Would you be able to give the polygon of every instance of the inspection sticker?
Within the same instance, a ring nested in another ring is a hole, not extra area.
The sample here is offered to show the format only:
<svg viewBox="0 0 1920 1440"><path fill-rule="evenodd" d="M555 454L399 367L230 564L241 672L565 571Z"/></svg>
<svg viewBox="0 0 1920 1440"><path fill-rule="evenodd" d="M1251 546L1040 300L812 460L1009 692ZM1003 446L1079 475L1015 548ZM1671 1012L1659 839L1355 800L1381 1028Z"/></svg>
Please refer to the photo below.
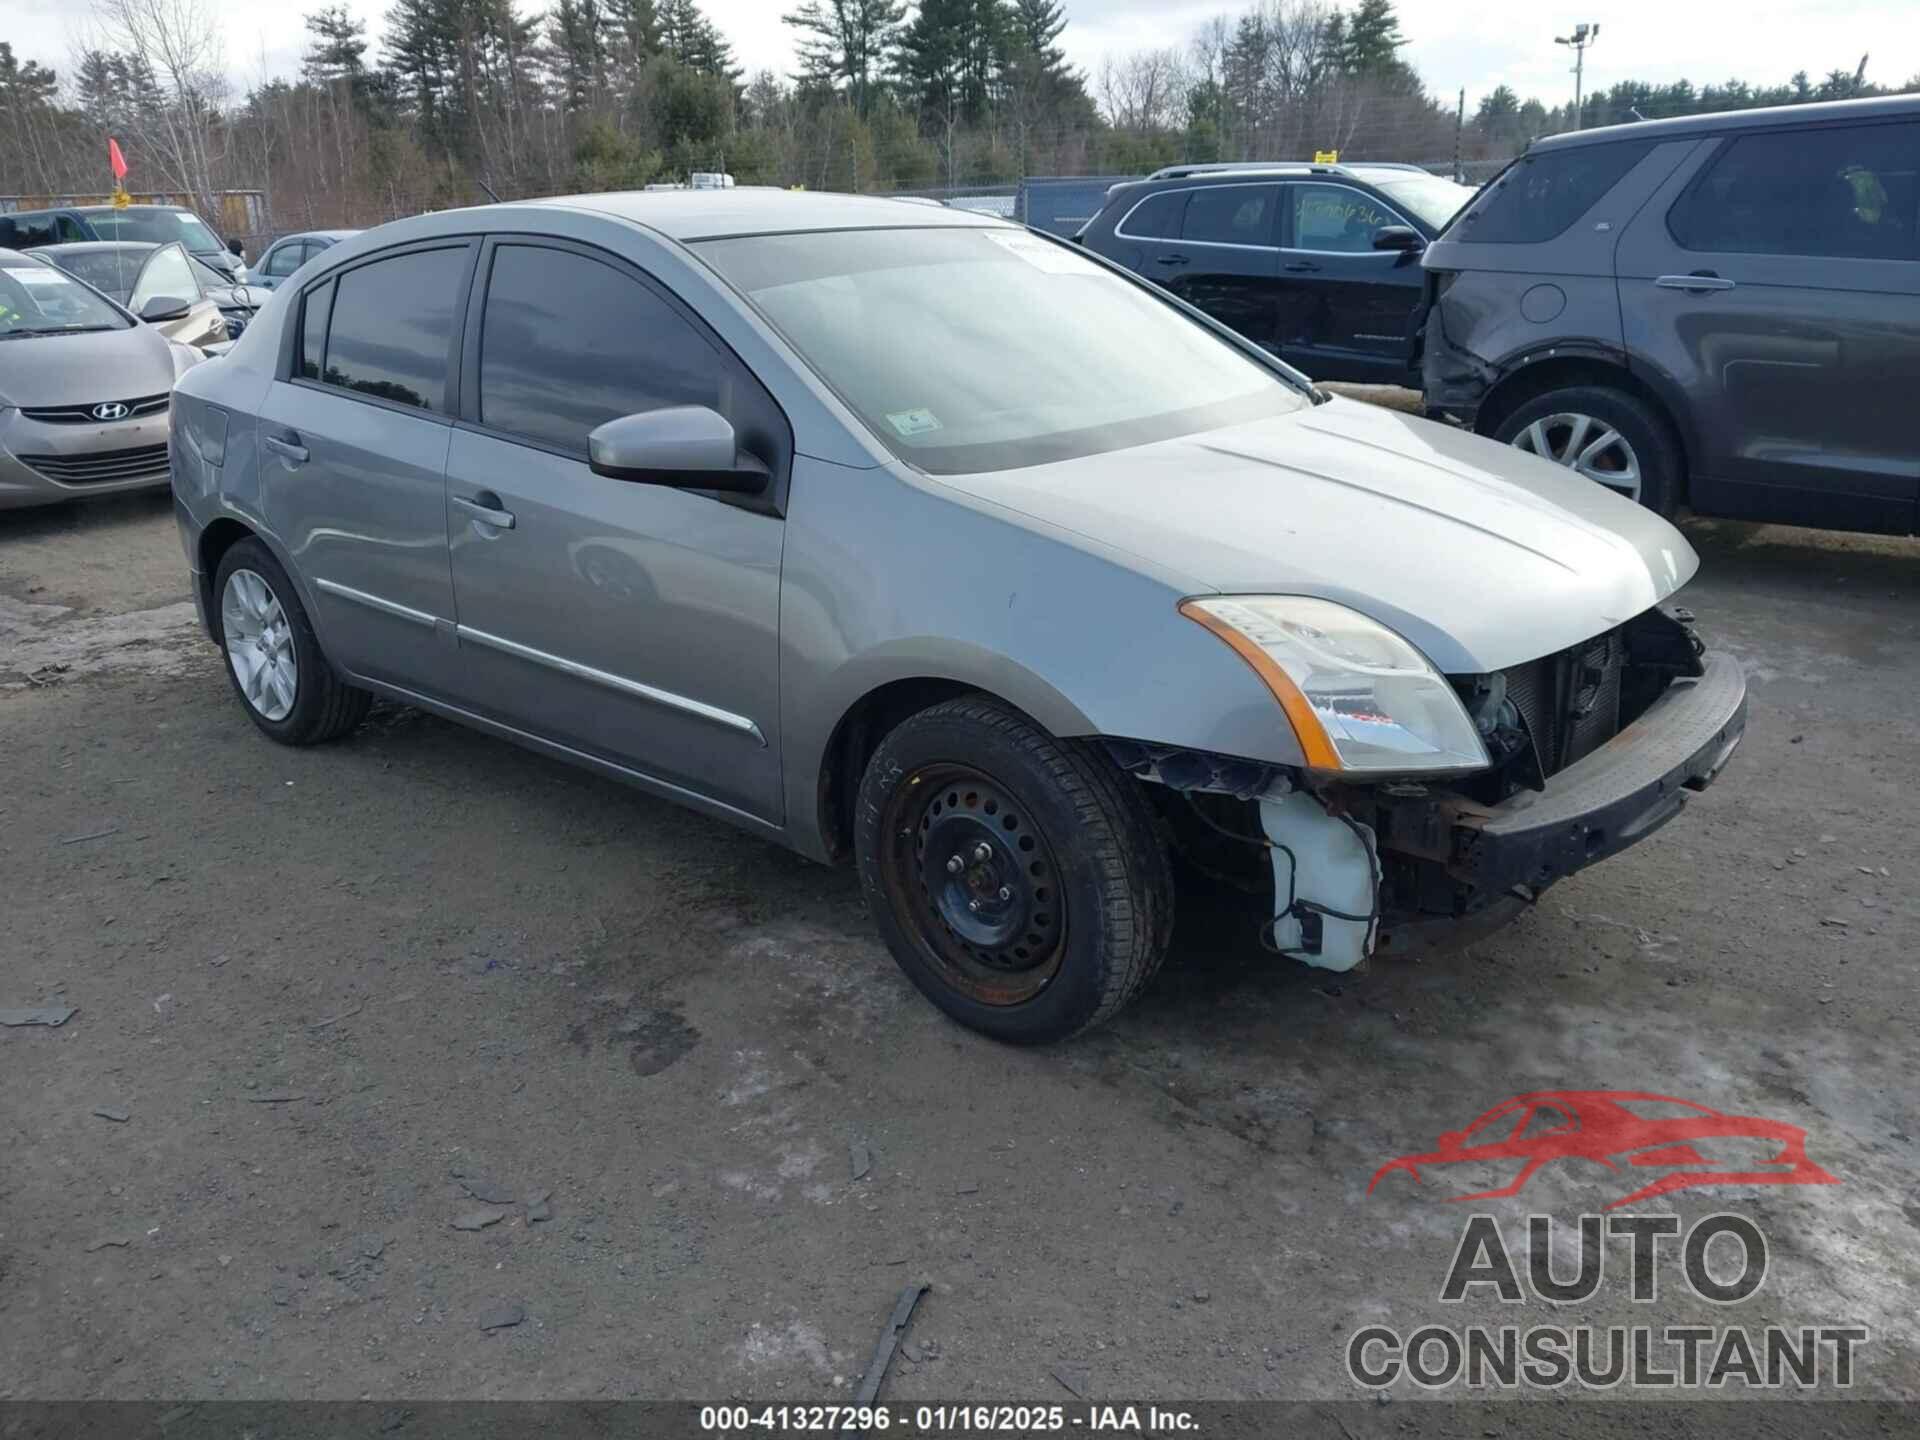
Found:
<svg viewBox="0 0 1920 1440"><path fill-rule="evenodd" d="M1084 257L1064 247L1023 231L989 229L983 231L987 239L1041 271L1051 274L1096 274L1100 268Z"/></svg>
<svg viewBox="0 0 1920 1440"><path fill-rule="evenodd" d="M889 412L886 417L901 437L910 437L942 429L941 423L930 410L922 408L900 412Z"/></svg>

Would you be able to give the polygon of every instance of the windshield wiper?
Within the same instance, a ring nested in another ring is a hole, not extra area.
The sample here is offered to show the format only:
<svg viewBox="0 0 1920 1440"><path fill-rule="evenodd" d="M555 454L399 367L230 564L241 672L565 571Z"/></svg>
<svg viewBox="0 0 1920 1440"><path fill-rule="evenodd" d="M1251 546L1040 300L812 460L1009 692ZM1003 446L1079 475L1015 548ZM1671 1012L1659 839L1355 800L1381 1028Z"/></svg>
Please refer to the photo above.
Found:
<svg viewBox="0 0 1920 1440"><path fill-rule="evenodd" d="M67 327L29 327L6 332L4 338L17 338L41 336L107 332L120 328L112 325L82 325Z"/></svg>

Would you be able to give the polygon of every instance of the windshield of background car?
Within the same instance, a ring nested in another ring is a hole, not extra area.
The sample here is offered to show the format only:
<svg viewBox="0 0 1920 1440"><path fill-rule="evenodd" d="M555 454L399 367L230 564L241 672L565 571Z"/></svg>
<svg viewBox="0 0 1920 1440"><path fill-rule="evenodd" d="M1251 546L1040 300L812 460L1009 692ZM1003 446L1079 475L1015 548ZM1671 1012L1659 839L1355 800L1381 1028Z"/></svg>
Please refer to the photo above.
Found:
<svg viewBox="0 0 1920 1440"><path fill-rule="evenodd" d="M128 328L133 323L116 308L62 270L34 262L20 262L0 266L0 337Z"/></svg>
<svg viewBox="0 0 1920 1440"><path fill-rule="evenodd" d="M1477 193L1475 188L1432 176L1411 176L1407 178L1376 183L1376 188L1396 203L1436 230L1442 229Z"/></svg>
<svg viewBox="0 0 1920 1440"><path fill-rule="evenodd" d="M123 210L90 211L88 221L102 240L165 243L179 240L190 250L205 253L219 252L223 248L219 240L201 220L190 212L161 209L129 209Z"/></svg>
<svg viewBox="0 0 1920 1440"><path fill-rule="evenodd" d="M135 250L99 251L60 255L57 260L60 267L95 288L125 302L150 252Z"/></svg>
<svg viewBox="0 0 1920 1440"><path fill-rule="evenodd" d="M1311 398L1154 296L1066 246L1014 229L927 228L759 236L707 241L695 248L781 332L823 379L901 459L931 474L958 474L1022 467L1117 450L1298 410Z"/></svg>

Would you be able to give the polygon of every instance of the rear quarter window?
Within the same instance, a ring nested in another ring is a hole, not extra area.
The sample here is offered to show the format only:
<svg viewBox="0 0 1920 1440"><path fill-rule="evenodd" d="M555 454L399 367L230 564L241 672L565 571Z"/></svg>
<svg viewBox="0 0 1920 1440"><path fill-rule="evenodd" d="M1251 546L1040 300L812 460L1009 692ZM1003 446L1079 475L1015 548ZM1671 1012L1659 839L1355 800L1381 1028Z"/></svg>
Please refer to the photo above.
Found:
<svg viewBox="0 0 1920 1440"><path fill-rule="evenodd" d="M1650 140L1555 148L1521 157L1496 179L1451 230L1448 238L1470 243L1537 243L1557 238L1590 210L1654 147Z"/></svg>

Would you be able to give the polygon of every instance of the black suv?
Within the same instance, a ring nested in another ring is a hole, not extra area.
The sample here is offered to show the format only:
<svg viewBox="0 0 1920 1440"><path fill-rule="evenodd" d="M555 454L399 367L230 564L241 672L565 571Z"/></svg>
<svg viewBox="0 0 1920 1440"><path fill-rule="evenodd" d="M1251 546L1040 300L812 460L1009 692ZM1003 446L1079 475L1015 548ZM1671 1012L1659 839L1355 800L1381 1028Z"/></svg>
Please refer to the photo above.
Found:
<svg viewBox="0 0 1920 1440"><path fill-rule="evenodd" d="M1102 209L1075 238L1097 253L1150 279L1317 379L1409 384L1410 334L1424 296L1419 254L1474 192L1410 165L1239 165L1172 166L1137 182L1113 186Z"/></svg>
<svg viewBox="0 0 1920 1440"><path fill-rule="evenodd" d="M1920 95L1684 117L1563 135L1539 142L1496 178L1423 257L1434 301L1425 324L1422 368L1427 409L1567 465L1668 515L1683 501L1700 514L1897 534L1914 533L1920 502L1920 452L1910 411L1920 387Z"/></svg>

